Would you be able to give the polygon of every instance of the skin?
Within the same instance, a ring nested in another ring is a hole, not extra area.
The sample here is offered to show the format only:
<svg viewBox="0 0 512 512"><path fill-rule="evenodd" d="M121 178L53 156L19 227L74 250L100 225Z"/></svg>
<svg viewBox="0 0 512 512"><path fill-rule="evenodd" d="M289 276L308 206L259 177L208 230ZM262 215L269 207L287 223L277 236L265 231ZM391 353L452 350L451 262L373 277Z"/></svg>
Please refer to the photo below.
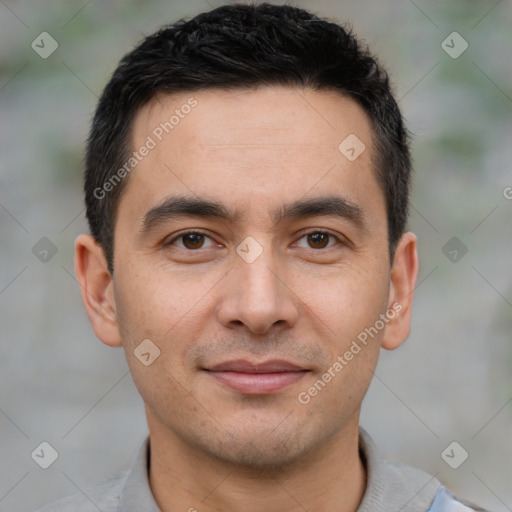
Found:
<svg viewBox="0 0 512 512"><path fill-rule="evenodd" d="M181 510L216 511L356 511L366 487L366 472L358 454L358 427L361 404L370 383L381 347L392 351L409 336L413 291L418 269L416 236L409 232L402 235L391 267L389 259L385 199L372 171L372 130L370 118L353 100L338 93L281 87L263 87L251 90L215 91L159 96L139 111L133 123L132 144L138 149L157 126L192 96L199 103L131 172L119 204L115 230L114 275L109 274L102 248L87 234L77 237L75 263L85 307L97 337L106 345L123 347L136 385L144 401L151 442L150 485L158 505L164 512ZM308 370L300 380L274 393L251 395L233 391L201 369L236 358L258 362L282 358ZM163 221L144 235L140 230L146 213L173 193L217 200L241 212L239 222L189 217ZM313 216L274 223L268 212L291 201L335 194L359 206L365 223L361 227L351 220L330 216ZM307 404L299 403L298 394L309 389L361 333L397 302L402 310ZM367 148L355 161L348 161L337 146L350 134L356 134ZM133 354L143 339L149 339L161 350L160 356L146 367ZM263 252L249 264L235 250L249 235L259 243ZM184 230L197 229L207 236L199 239L180 238L165 246ZM336 236L316 241L305 235L321 228Z"/></svg>

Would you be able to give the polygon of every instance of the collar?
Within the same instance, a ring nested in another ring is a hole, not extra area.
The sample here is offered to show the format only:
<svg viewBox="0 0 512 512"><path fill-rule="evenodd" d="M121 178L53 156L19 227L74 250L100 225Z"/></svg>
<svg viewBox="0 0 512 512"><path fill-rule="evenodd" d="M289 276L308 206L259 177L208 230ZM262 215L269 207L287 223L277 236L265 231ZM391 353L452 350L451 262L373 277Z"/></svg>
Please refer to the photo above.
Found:
<svg viewBox="0 0 512 512"><path fill-rule="evenodd" d="M120 493L120 497L118 507L118 512L138 512L142 511L149 512L161 512L152 494L149 482L150 442L148 435L139 446L133 460Z"/></svg>
<svg viewBox="0 0 512 512"><path fill-rule="evenodd" d="M398 510L405 512L425 511L429 509L435 496L441 485L439 481L430 475L418 469L397 462L393 462L383 459L371 437L363 428L359 426L359 453L365 467L367 476L366 490L357 512L394 512ZM121 490L118 508L118 512L161 512L152 494L149 483L150 441L149 436L139 445Z"/></svg>

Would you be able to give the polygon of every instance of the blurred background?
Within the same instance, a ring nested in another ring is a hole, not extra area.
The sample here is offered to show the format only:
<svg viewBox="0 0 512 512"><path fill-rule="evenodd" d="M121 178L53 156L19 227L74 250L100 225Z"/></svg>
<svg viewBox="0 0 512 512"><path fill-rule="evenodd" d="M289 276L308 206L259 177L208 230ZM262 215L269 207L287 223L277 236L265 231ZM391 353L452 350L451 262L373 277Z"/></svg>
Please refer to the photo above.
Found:
<svg viewBox="0 0 512 512"><path fill-rule="evenodd" d="M363 407L362 422L386 457L425 469L462 496L496 512L512 511L512 29L512 3L507 0L450 1L390 0L385 2L316 0L293 2L322 16L349 22L388 68L413 141L415 180L409 228L418 235L421 266L416 292L412 331L409 340L395 352L384 352ZM121 349L108 348L95 338L83 308L73 268L73 241L79 233L86 231L81 183L84 144L97 99L120 58L139 41L162 25L223 4L216 0L158 1L46 1L0 0L0 511L26 512L128 466L136 448L147 433L143 404L132 381ZM46 470L30 456L46 440L58 453L58 459Z"/></svg>

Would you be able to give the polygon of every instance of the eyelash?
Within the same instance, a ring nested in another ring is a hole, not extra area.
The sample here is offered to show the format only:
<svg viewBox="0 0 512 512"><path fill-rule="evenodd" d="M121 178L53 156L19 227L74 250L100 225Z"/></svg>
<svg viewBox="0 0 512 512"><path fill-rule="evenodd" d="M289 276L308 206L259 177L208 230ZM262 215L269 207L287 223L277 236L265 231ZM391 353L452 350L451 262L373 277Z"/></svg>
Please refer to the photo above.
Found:
<svg viewBox="0 0 512 512"><path fill-rule="evenodd" d="M164 243L164 247L167 247L173 245L175 241L179 240L188 235L195 234L204 236L213 240L212 237L201 231L195 230L188 231L182 232L169 241ZM328 231L317 229L302 234L299 240L312 234L323 234L335 239L339 243L343 245L343 241L337 236ZM196 249L179 248L189 252L199 252L202 248ZM319 249L310 249L316 251L324 251L333 247L333 246Z"/></svg>

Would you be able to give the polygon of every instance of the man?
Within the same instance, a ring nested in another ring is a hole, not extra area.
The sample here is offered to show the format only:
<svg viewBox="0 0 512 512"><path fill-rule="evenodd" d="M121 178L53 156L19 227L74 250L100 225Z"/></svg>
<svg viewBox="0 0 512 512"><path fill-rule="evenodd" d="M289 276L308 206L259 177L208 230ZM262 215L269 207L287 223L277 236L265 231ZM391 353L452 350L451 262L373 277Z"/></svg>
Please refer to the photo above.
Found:
<svg viewBox="0 0 512 512"><path fill-rule="evenodd" d="M368 434L359 425L360 408L382 349L394 350L408 337L418 264L416 236L405 231L411 168L406 129L391 93L386 73L350 32L296 7L263 5L228 5L165 28L146 39L121 61L99 102L88 143L85 180L87 214L92 234L77 237L75 266L87 312L97 337L108 346L123 347L135 383L144 401L150 436L140 447L130 470L43 509L61 511L195 511L436 512L481 510L454 497L437 479L415 468L382 459Z"/></svg>

